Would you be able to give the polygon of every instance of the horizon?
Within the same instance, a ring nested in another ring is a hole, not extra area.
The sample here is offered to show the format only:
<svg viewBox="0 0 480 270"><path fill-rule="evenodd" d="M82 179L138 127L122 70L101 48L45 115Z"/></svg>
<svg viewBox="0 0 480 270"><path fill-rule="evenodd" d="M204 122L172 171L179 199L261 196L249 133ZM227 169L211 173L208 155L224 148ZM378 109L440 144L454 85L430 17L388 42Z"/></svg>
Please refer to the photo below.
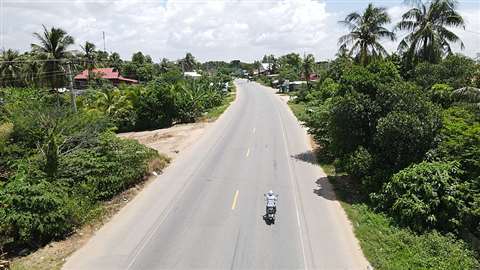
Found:
<svg viewBox="0 0 480 270"><path fill-rule="evenodd" d="M337 41L340 36L347 33L347 29L338 23L350 12L362 12L370 1L341 1L325 0L239 1L227 0L217 1L187 0L153 1L149 0L127 1L103 1L80 0L71 2L62 0L56 1L22 1L0 0L0 48L17 50L23 52L30 50L30 44L34 41L33 32L42 32L42 23L47 27L60 27L75 39L75 45L70 49L77 49L87 41L93 42L99 50L103 50L102 31L106 33L106 52L118 52L122 59L130 59L133 53L140 51L151 56L155 63L164 58L175 60L184 57L185 53L190 52L201 62L238 60L250 63L261 58L266 54L282 55L293 52L301 55L312 53L318 61L327 61L333 59L338 49ZM458 10L465 20L466 28L451 29L464 41L465 49L461 51L458 44L452 46L455 53L461 53L472 58L478 58L480 49L480 1L459 1ZM387 27L391 30L408 8L402 1L372 1L375 6L385 7L392 20ZM398 31L395 43L383 39L383 44L389 53L395 52L397 46L404 34ZM78 16L78 20L70 20L74 16Z"/></svg>

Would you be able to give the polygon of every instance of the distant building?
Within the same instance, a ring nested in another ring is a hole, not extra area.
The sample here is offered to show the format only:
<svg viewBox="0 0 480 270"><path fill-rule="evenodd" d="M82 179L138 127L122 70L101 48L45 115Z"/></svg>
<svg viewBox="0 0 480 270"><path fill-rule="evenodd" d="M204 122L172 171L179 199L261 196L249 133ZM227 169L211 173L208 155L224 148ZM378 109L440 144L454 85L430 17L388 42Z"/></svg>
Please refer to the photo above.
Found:
<svg viewBox="0 0 480 270"><path fill-rule="evenodd" d="M184 72L184 77L189 77L194 79L199 78L202 76L202 75L196 72L197 71L194 71L190 72Z"/></svg>
<svg viewBox="0 0 480 270"><path fill-rule="evenodd" d="M126 78L120 75L118 71L113 68L97 68L92 70L92 73L95 75L94 78L99 78L109 80L115 87L122 83L129 84L137 84L138 82L137 80ZM78 89L83 89L87 87L89 73L88 68L79 74L75 76L74 80L75 88Z"/></svg>

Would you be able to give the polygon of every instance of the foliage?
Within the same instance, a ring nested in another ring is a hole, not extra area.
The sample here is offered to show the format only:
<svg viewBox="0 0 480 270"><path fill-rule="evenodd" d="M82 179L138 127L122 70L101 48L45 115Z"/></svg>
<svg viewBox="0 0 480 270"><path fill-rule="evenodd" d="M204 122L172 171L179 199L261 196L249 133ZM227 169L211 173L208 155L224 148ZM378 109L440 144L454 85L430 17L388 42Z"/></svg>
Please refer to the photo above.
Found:
<svg viewBox="0 0 480 270"><path fill-rule="evenodd" d="M462 214L467 202L464 192L467 186L459 180L459 176L462 172L459 167L459 163L429 162L423 162L411 166L393 175L392 180L386 184L381 191L376 197L378 204L389 211L402 224L407 225L417 231L421 231L434 228L457 232L462 222Z"/></svg>
<svg viewBox="0 0 480 270"><path fill-rule="evenodd" d="M357 181L347 177L333 176L329 175L329 180L334 186L336 194L352 223L355 235L359 241L363 252L373 268L382 270L415 269L429 269L448 270L453 269L462 270L467 269L472 270L480 268L480 263L474 251L463 241L450 234L442 234L435 231L419 234L407 228L400 227L391 217L373 210L369 205L367 199L361 196L362 190L356 185Z"/></svg>
<svg viewBox="0 0 480 270"><path fill-rule="evenodd" d="M397 24L396 28L400 30L406 30L410 33L402 39L398 47L399 51L405 53L408 57L433 63L438 63L443 55L448 54L452 52L450 43L459 43L463 50L464 44L456 34L448 29L452 27L466 27L462 17L457 11L457 0L434 0L429 2L417 1L412 1L416 5L402 15L402 21Z"/></svg>
<svg viewBox="0 0 480 270"><path fill-rule="evenodd" d="M347 173L355 178L360 179L365 176L369 175L373 165L373 158L371 154L363 146L359 146L347 159L344 168Z"/></svg>
<svg viewBox="0 0 480 270"><path fill-rule="evenodd" d="M363 14L351 13L341 22L349 29L350 33L340 37L338 42L341 49L345 49L350 45L349 55L354 57L357 62L364 66L365 66L373 59L388 55L388 54L384 47L380 44L379 40L383 38L387 38L393 42L395 39L395 34L384 27L384 26L392 21L384 8L379 8L370 3Z"/></svg>
<svg viewBox="0 0 480 270"><path fill-rule="evenodd" d="M157 80L152 82L148 85L144 94L139 97L137 102L134 106L136 110L137 118L135 125L136 130L144 130L162 128L167 127L172 125L176 113L175 108L175 99L173 86L164 84Z"/></svg>
<svg viewBox="0 0 480 270"><path fill-rule="evenodd" d="M92 200L104 200L110 198L134 184L141 179L147 170L148 162L154 158L158 157L158 153L154 150L145 147L131 140L117 138L113 133L105 133L101 135L97 144L88 148L83 148L72 152L62 157L60 172L58 177L62 182L66 183L73 188L78 188L80 193L86 196Z"/></svg>
<svg viewBox="0 0 480 270"><path fill-rule="evenodd" d="M447 108L452 104L453 100L452 96L453 88L451 87L447 84L436 84L431 87L430 91L430 95L432 102L433 102L443 107L443 108Z"/></svg>
<svg viewBox="0 0 480 270"><path fill-rule="evenodd" d="M35 175L32 173L27 173L27 167L24 171L18 172L15 177L4 186L0 191L0 217L2 221L0 228L0 235L5 235L9 240L7 244L15 246L26 246L37 247L52 239L58 238L63 236L71 231L81 218L81 211L75 211L79 206L76 201L69 197L66 189L58 183L48 181L42 176L41 171L35 171L36 174L33 180L30 175ZM30 165L28 170L33 169Z"/></svg>
<svg viewBox="0 0 480 270"><path fill-rule="evenodd" d="M377 115L380 109L378 105L366 95L361 93L353 92L342 96L336 97L333 102L332 108L330 112L330 121L329 125L330 129L329 133L332 139L332 150L336 156L341 157L354 151L360 145L366 146L370 144L370 139L373 135L376 124Z"/></svg>

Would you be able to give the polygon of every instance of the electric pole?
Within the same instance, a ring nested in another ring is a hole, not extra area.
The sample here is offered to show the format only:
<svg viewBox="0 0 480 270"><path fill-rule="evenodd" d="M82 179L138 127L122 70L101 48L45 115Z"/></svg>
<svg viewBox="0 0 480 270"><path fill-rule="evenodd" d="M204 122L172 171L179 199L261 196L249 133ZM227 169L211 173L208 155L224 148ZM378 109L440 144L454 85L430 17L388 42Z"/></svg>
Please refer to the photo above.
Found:
<svg viewBox="0 0 480 270"><path fill-rule="evenodd" d="M71 96L72 108L75 113L77 112L76 99L76 94L73 87L73 81L71 69L71 62L68 62L67 68L68 70L69 85L70 91Z"/></svg>

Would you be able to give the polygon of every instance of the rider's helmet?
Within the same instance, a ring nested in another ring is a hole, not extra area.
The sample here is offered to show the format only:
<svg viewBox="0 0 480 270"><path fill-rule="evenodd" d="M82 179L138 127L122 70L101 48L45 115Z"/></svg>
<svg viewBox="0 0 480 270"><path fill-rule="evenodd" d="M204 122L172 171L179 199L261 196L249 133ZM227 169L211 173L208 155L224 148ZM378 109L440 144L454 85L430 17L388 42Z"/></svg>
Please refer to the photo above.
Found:
<svg viewBox="0 0 480 270"><path fill-rule="evenodd" d="M272 195L274 194L272 190L270 190L270 192L269 190L267 194L270 196L274 196Z"/></svg>

